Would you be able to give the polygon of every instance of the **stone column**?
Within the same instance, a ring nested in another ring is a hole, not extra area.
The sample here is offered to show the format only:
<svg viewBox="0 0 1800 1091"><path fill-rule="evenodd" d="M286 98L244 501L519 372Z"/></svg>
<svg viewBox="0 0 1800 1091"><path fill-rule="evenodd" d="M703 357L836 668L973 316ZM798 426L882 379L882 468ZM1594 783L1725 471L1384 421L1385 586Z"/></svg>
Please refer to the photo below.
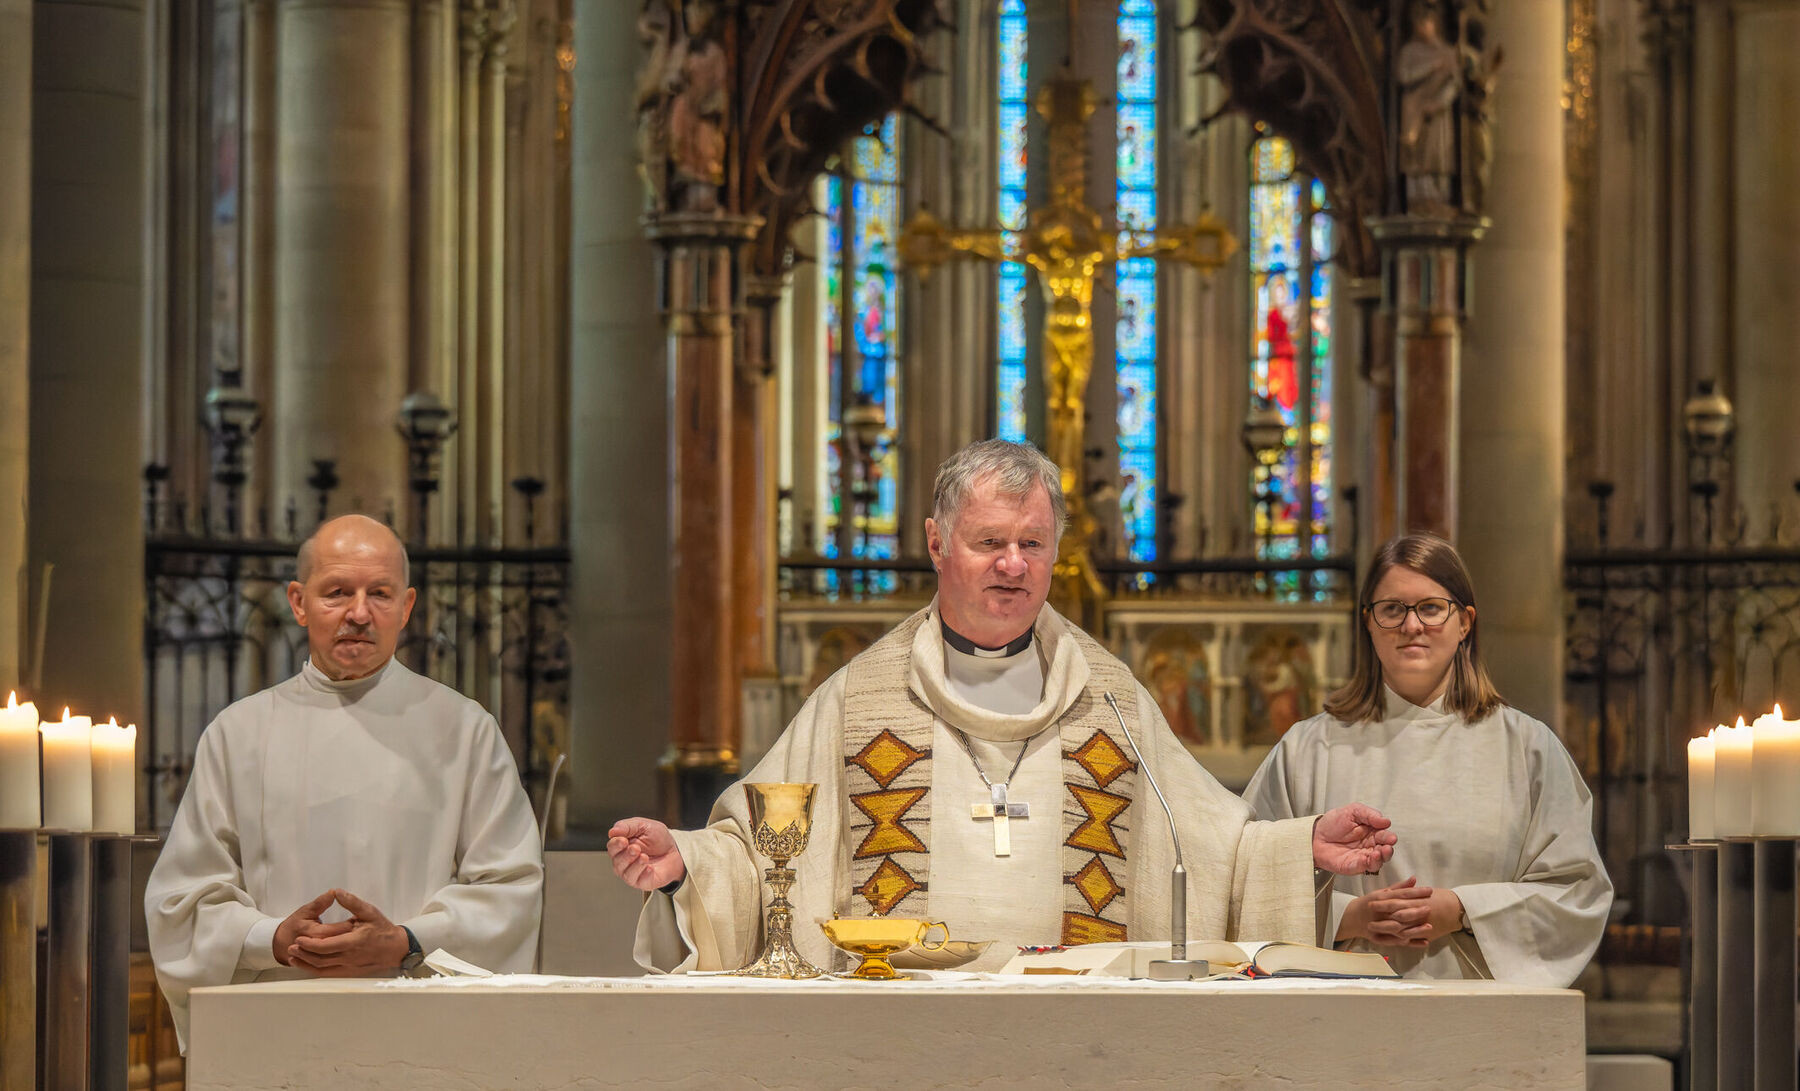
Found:
<svg viewBox="0 0 1800 1091"><path fill-rule="evenodd" d="M736 711L723 744L735 755L743 755L746 739L771 744L783 728L780 674L776 660L776 454L772 442L776 428L774 369L783 349L777 341L778 308L786 292L786 275L759 275L748 278L742 315L743 336L733 374L731 412L732 460L732 546L728 555L732 569L732 600L737 694Z"/></svg>
<svg viewBox="0 0 1800 1091"><path fill-rule="evenodd" d="M642 188L630 155L635 132L629 109L640 59L635 34L636 7L613 0L576 0L571 271L570 523L572 576L569 625L576 663L571 682L570 826L600 834L619 816L655 813L656 764L669 739L671 628L668 399L661 324L655 312L654 253L641 227Z"/></svg>
<svg viewBox="0 0 1800 1091"><path fill-rule="evenodd" d="M342 485L335 495L341 510L358 507L381 518L391 505L397 515L407 503L404 448L396 432L396 415L406 392L410 298L409 181L410 8L400 0L295 0L277 6L275 34L279 59L275 195L276 258L274 454L276 496L304 495L313 458L334 458Z"/></svg>
<svg viewBox="0 0 1800 1091"><path fill-rule="evenodd" d="M1470 312L1465 331L1461 400L1461 493L1466 500L1453 527L1477 589L1483 653L1500 691L1522 710L1555 726L1560 722L1564 660L1562 589L1564 461L1564 322L1563 131L1560 98L1564 58L1564 6L1553 0L1518 0L1494 6L1489 40L1505 44L1506 64L1495 93L1493 180L1486 212L1494 224L1472 258Z"/></svg>
<svg viewBox="0 0 1800 1091"><path fill-rule="evenodd" d="M1732 81L1729 162L1731 189L1721 200L1731 221L1733 299L1728 313L1730 356L1737 377L1731 396L1739 415L1737 489L1749 517L1753 537L1762 538L1772 511L1780 505L1792 515L1796 483L1800 478L1800 438L1794 426L1795 409L1800 403L1800 369L1792 358L1800 337L1800 277L1794 261L1800 250L1800 215L1792 196L1800 182L1800 151L1791 135L1800 104L1800 7L1790 5L1742 6L1735 9L1729 75ZM1695 9L1697 17L1722 0L1714 0Z"/></svg>
<svg viewBox="0 0 1800 1091"><path fill-rule="evenodd" d="M102 716L139 720L143 697L143 604L140 388L144 349L147 16L142 0L125 0L108 6L40 0L32 16L32 75L29 483L29 571L41 597L44 566L53 565L41 683L33 694L43 708L70 706ZM6 110L21 100L8 94Z"/></svg>
<svg viewBox="0 0 1800 1091"><path fill-rule="evenodd" d="M274 33L276 0L244 0L242 57L243 73L239 238L240 251L241 363L244 388L261 403L265 424L273 420L275 389L276 298L275 293L276 244L274 198L276 179L275 125L278 80L277 47ZM287 500L297 492L290 484L276 485L274 427L264 426L252 440L245 511L267 510L272 532L285 533ZM301 492L296 519L310 523L313 503Z"/></svg>
<svg viewBox="0 0 1800 1091"><path fill-rule="evenodd" d="M783 403L787 421L783 430L789 468L783 484L791 490L792 550L800 554L818 553L831 486L825 482L824 442L828 425L828 341L826 323L831 320L825 276L829 228L823 216L805 218L794 226L792 236L796 250L816 260L797 264L792 274L793 326L792 352L788 357L788 390ZM814 182L814 205L824 206L823 179Z"/></svg>
<svg viewBox="0 0 1800 1091"><path fill-rule="evenodd" d="M32 93L32 0L0 0L0 689L14 690L20 683L22 642L28 611L20 580L26 564L28 519L31 235Z"/></svg>
<svg viewBox="0 0 1800 1091"><path fill-rule="evenodd" d="M997 265L982 261L951 261L933 270L928 281L902 269L905 330L899 441L901 458L900 555L924 557L924 520L930 515L937 467L954 452L973 441L995 435L997 330L996 311ZM996 22L992 4L960 0L955 9L956 25L971 29L938 44L952 54L956 77L924 80L915 89L922 111L942 122L952 135L947 140L914 121L904 122L908 215L923 203L948 224L991 226L997 222L996 93L998 88Z"/></svg>
<svg viewBox="0 0 1800 1091"><path fill-rule="evenodd" d="M411 149L409 357L405 392L433 392L450 405L456 401L455 366L458 337L456 194L460 178L455 136L458 115L456 91L458 22L455 0L420 0L413 9L411 37L410 135ZM429 510L428 527L408 527L412 541L443 542L455 539L455 490L441 488ZM402 508L408 524L417 517L410 499ZM453 466L461 444L457 444L446 463Z"/></svg>

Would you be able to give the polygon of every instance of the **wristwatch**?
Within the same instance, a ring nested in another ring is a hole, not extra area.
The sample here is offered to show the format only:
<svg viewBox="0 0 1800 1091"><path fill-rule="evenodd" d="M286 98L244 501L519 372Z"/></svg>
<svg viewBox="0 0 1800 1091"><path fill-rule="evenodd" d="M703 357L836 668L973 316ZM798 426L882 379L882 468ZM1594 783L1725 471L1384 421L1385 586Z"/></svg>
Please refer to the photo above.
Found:
<svg viewBox="0 0 1800 1091"><path fill-rule="evenodd" d="M410 972L415 970L423 963L424 953L418 940L409 927L402 926L406 934L409 947L407 952L400 962L399 967L403 972Z"/></svg>

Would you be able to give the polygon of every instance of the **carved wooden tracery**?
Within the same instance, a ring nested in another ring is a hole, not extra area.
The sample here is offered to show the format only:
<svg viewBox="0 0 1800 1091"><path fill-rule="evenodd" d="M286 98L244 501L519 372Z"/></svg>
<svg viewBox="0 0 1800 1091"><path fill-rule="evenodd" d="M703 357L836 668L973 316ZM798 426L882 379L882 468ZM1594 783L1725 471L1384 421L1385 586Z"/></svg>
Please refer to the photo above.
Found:
<svg viewBox="0 0 1800 1091"><path fill-rule="evenodd" d="M929 69L921 42L943 24L938 0L647 0L640 26L647 54L639 101L645 135L640 142L651 211L716 211L760 217L764 224L751 253L751 271L760 274L778 273L788 263L788 231L795 219L809 211L810 185L850 138L891 112L907 107L910 88ZM683 66L701 51L720 48L731 70L726 80L730 101L721 118L725 128L723 169L717 194L682 192L670 180L682 172L678 153L695 145L678 131L692 119L683 115ZM708 8L708 19L693 20L694 10ZM690 36L695 24L705 31Z"/></svg>
<svg viewBox="0 0 1800 1091"><path fill-rule="evenodd" d="M1323 182L1343 230L1343 263L1352 276L1370 276L1379 270L1379 256L1363 220L1389 210L1390 145L1385 106L1389 49L1389 7L1380 0L1201 0L1193 26L1208 34L1202 68L1217 74L1227 97L1219 112L1236 111L1261 122L1293 144L1299 164Z"/></svg>

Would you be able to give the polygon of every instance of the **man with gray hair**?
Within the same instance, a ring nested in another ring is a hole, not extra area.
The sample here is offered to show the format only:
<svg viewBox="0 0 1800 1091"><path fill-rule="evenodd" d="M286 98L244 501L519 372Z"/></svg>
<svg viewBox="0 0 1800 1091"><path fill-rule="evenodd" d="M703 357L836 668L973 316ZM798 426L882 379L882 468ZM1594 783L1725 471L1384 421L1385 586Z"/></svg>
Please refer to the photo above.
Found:
<svg viewBox="0 0 1800 1091"><path fill-rule="evenodd" d="M1031 446L990 439L962 449L940 468L925 536L938 580L937 598L823 683L746 781L816 782L810 846L794 860L795 946L814 965L830 966L834 953L810 922L834 915L891 915L945 921L953 937L995 941L969 969L997 969L1017 946L1168 938L1174 845L1120 726L1126 720L1173 807L1189 870L1188 935L1317 941L1314 867L1343 874L1375 870L1393 852L1385 818L1360 804L1284 822L1251 822L1249 808L1192 760L1126 666L1045 603L1066 515L1058 468ZM670 971L739 968L761 944L761 888L743 791L724 793L703 831L672 831L654 819L632 818L614 825L608 847L616 874L649 895L639 922L636 957L648 968Z"/></svg>
<svg viewBox="0 0 1800 1091"><path fill-rule="evenodd" d="M542 854L538 831L512 756L492 717L475 702L410 671L393 657L414 603L404 547L390 527L361 515L348 515L326 522L300 549L287 599L307 638L309 657L295 677L228 706L200 736L189 785L146 889L145 906L152 958L185 1052L190 989L273 977L390 975L417 967L426 952L439 948L495 970L531 970L541 914Z"/></svg>

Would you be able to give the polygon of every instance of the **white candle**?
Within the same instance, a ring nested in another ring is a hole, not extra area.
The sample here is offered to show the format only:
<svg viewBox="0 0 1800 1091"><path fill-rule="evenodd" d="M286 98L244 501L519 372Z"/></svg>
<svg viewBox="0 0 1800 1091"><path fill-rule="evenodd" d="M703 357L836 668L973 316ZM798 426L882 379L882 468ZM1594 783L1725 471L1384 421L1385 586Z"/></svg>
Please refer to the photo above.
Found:
<svg viewBox="0 0 1800 1091"><path fill-rule="evenodd" d="M38 713L31 701L19 706L15 694L9 694L7 706L0 710L0 829L20 829L37 828L40 824Z"/></svg>
<svg viewBox="0 0 1800 1091"><path fill-rule="evenodd" d="M108 723L94 725L91 733L92 767L93 827L96 831L130 835L135 833L135 742L137 730L135 725L120 726L110 717Z"/></svg>
<svg viewBox="0 0 1800 1091"><path fill-rule="evenodd" d="M1688 740L1688 764L1690 840L1714 840L1714 739L1710 730L1707 736Z"/></svg>
<svg viewBox="0 0 1800 1091"><path fill-rule="evenodd" d="M46 828L87 832L92 826L91 719L85 716L72 716L65 707L64 721L44 721L40 728L43 746L44 824Z"/></svg>
<svg viewBox="0 0 1800 1091"><path fill-rule="evenodd" d="M1757 835L1800 836L1800 721L1787 721L1782 718L1780 706L1776 705L1772 714L1757 720L1753 730L1753 829Z"/></svg>
<svg viewBox="0 0 1800 1091"><path fill-rule="evenodd" d="M1746 726L1741 717L1735 727L1720 726L1715 732L1715 837L1749 836L1753 831L1752 791L1752 728Z"/></svg>

